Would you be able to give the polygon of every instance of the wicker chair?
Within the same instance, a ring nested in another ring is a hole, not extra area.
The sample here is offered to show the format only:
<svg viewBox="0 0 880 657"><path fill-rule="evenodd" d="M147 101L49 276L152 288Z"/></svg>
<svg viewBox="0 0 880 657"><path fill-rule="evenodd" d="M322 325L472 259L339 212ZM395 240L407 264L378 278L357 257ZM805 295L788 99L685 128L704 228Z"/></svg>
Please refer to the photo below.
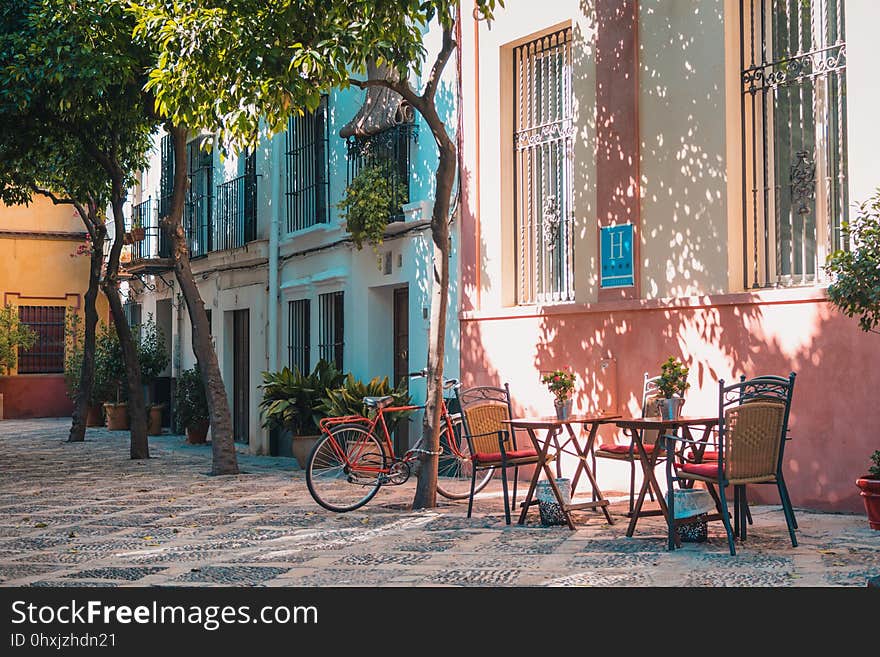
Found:
<svg viewBox="0 0 880 657"><path fill-rule="evenodd" d="M735 535L745 540L748 509L746 499L746 485L774 483L778 488L786 521L793 547L797 546L795 531L797 527L782 472L785 437L787 431L795 374L791 373L789 377L765 376L744 380L726 387L723 380L719 382L719 414L717 460L700 463L684 462L674 463L674 469L668 466L668 490L672 490L673 482L703 481L714 498L726 530L731 555L735 555ZM734 486L734 527L731 527L725 491L727 486ZM692 441L673 436L664 436L664 439L687 443ZM674 500L670 500L669 518L674 518Z"/></svg>
<svg viewBox="0 0 880 657"><path fill-rule="evenodd" d="M514 432L504 421L512 418L512 409L510 399L509 387L506 383L503 388L481 386L463 390L457 388L456 393L461 410L463 427L473 461L471 488L468 506L468 518L472 515L474 492L477 471L501 468L506 524L511 524L511 504L508 496L507 467L514 467L513 494L513 504L515 508L518 473L519 466L538 463L538 453L532 448L517 449Z"/></svg>
<svg viewBox="0 0 880 657"><path fill-rule="evenodd" d="M629 515L633 513L635 492L636 463L640 460L634 448L634 441L630 435L626 433L627 439L625 443L609 442L600 444L593 453L594 469L595 473L595 458L603 458L629 462L631 471L630 478ZM659 377L652 377L646 372L644 374L641 410L642 417L654 417L660 415L658 403L661 398L658 387ZM660 431L653 430L644 431L643 440L646 451L650 452L657 447L657 440ZM651 500L654 500L653 493L649 488L648 492ZM658 463L663 462L663 457L658 459Z"/></svg>

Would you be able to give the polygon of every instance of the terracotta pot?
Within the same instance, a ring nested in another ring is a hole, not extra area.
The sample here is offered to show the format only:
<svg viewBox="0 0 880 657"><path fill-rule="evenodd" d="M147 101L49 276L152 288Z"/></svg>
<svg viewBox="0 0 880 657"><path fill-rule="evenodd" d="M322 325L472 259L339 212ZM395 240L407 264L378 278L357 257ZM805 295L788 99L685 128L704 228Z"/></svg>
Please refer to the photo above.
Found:
<svg viewBox="0 0 880 657"><path fill-rule="evenodd" d="M130 232L133 242L139 242L145 240L145 229L142 227L133 227Z"/></svg>
<svg viewBox="0 0 880 657"><path fill-rule="evenodd" d="M210 424L211 423L207 420L199 422L196 422L186 427L187 442L191 444L203 444L206 442L207 434Z"/></svg>
<svg viewBox="0 0 880 657"><path fill-rule="evenodd" d="M158 404L150 407L148 423L148 435L162 435L162 412L164 408L164 404Z"/></svg>
<svg viewBox="0 0 880 657"><path fill-rule="evenodd" d="M114 431L129 430L129 419L126 401L118 404L110 403L104 403L104 409L107 420L107 428Z"/></svg>
<svg viewBox="0 0 880 657"><path fill-rule="evenodd" d="M305 469L309 455L321 436L319 433L318 435L292 436L292 451L301 469Z"/></svg>
<svg viewBox="0 0 880 657"><path fill-rule="evenodd" d="M880 479L872 475L866 474L855 481L861 491L861 495L863 499L868 517L869 525L872 529L880 531Z"/></svg>
<svg viewBox="0 0 880 657"><path fill-rule="evenodd" d="M104 426L104 422L103 409L101 404L89 404L86 420L86 427L97 427Z"/></svg>

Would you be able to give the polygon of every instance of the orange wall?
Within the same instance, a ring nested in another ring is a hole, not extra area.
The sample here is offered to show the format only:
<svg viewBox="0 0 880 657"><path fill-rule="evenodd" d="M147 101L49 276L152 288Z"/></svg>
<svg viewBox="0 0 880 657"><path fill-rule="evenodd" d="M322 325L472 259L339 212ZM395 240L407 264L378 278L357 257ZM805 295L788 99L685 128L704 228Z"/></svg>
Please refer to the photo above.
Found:
<svg viewBox="0 0 880 657"><path fill-rule="evenodd" d="M69 205L55 206L50 201L39 198L28 206L7 206L0 204L0 303L18 305L53 305L66 306L69 312L82 313L83 296L88 286L89 255L76 255L77 248L84 243L85 229L76 211ZM57 375L24 375L0 377L0 393L4 393L4 416L9 417L44 415L55 416L69 414L69 404L64 394L63 381ZM99 293L97 302L99 317L105 320L110 316L106 297ZM57 235L22 235L22 233L61 233ZM49 397L55 401L47 405Z"/></svg>
<svg viewBox="0 0 880 657"><path fill-rule="evenodd" d="M549 308L543 317L511 309L493 313L465 313L462 320L462 372L466 385L510 382L517 412L546 415L553 413L552 398L538 378L541 371L570 366L579 376L574 405L581 410L616 410L624 415L638 414L643 372L658 373L660 363L671 354L681 358L692 368L685 415L717 414L717 380L756 375L797 373L791 417L791 439L786 448L785 474L794 504L819 509L862 511L854 480L867 469L869 455L880 446L877 394L880 384L880 337L860 332L855 322L835 312L819 290L784 290L772 292L657 301L636 301ZM597 467L600 487L621 491L628 489L628 471L602 460ZM778 504L774 487L751 486L749 497ZM598 365L604 358L611 366L604 370ZM566 464L570 475L575 464Z"/></svg>

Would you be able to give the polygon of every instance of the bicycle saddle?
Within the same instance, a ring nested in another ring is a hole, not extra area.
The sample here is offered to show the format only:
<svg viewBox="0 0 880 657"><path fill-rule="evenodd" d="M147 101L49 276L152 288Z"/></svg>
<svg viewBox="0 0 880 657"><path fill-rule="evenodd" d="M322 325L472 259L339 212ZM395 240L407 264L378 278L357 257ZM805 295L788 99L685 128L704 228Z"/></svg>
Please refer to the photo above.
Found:
<svg viewBox="0 0 880 657"><path fill-rule="evenodd" d="M367 407L384 408L390 405L393 400L393 396L389 396L369 397L363 397L363 402Z"/></svg>

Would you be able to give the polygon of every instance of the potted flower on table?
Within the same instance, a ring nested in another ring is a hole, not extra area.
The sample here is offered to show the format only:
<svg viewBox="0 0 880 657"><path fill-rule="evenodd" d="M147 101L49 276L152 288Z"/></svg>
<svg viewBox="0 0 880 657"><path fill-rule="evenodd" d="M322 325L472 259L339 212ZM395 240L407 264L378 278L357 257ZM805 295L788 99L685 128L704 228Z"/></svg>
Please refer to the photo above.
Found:
<svg viewBox="0 0 880 657"><path fill-rule="evenodd" d="M658 401L658 405L661 416L665 419L675 419L681 416L681 409L685 401L683 395L690 386L687 380L689 369L671 355L661 366L661 373L658 387L661 397Z"/></svg>
<svg viewBox="0 0 880 657"><path fill-rule="evenodd" d="M556 411L557 419L567 419L571 413L573 400L572 395L574 390L575 374L564 370L555 370L542 376L542 382L547 385L548 389L554 396L554 404Z"/></svg>

